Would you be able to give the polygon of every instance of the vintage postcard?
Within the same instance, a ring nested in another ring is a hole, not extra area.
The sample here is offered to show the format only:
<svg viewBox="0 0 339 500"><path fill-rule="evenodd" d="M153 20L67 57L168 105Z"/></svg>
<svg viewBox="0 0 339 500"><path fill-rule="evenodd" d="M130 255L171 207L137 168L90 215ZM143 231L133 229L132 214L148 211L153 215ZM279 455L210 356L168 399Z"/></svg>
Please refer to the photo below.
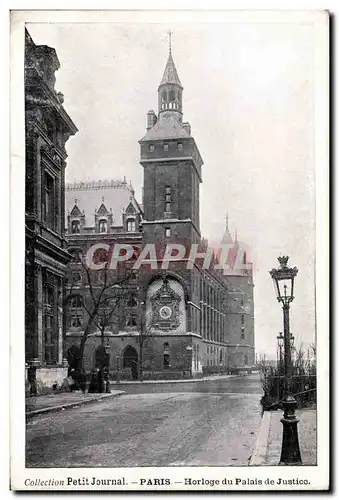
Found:
<svg viewBox="0 0 339 500"><path fill-rule="evenodd" d="M328 216L329 16L327 11L26 11L11 11L11 130L12 230L11 313L11 489L25 491L213 491L218 492L327 490L329 486L329 433Z"/></svg>

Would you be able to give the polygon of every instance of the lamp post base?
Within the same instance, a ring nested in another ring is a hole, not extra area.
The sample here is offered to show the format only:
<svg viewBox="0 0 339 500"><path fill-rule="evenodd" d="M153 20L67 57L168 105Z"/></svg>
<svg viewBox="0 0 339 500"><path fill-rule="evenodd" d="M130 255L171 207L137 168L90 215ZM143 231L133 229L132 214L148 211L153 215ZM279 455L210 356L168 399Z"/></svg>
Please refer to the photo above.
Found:
<svg viewBox="0 0 339 500"><path fill-rule="evenodd" d="M281 455L279 465L301 465L302 463L299 445L297 423L298 425L299 419L295 415L295 410L297 403L295 399L291 396L289 396L283 401L284 415L281 421L283 425L283 435Z"/></svg>

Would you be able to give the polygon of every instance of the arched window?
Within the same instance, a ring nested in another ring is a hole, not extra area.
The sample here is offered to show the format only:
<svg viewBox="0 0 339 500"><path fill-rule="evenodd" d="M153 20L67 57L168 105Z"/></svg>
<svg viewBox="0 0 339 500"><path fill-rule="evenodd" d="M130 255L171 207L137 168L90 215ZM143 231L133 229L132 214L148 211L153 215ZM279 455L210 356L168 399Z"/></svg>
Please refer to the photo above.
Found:
<svg viewBox="0 0 339 500"><path fill-rule="evenodd" d="M174 90L170 90L169 93L169 101L171 102L175 101L175 94Z"/></svg>
<svg viewBox="0 0 339 500"><path fill-rule="evenodd" d="M80 221L78 220L73 220L71 224L71 230L72 234L78 234L80 231Z"/></svg>
<svg viewBox="0 0 339 500"><path fill-rule="evenodd" d="M134 294L132 294L129 298L127 302L127 306L130 307L135 307L137 306L137 302L136 298Z"/></svg>
<svg viewBox="0 0 339 500"><path fill-rule="evenodd" d="M164 89L162 92L162 102L166 102L167 100L167 91Z"/></svg>
<svg viewBox="0 0 339 500"><path fill-rule="evenodd" d="M99 221L99 233L106 233L107 231L107 221L108 220L102 219L100 220Z"/></svg>

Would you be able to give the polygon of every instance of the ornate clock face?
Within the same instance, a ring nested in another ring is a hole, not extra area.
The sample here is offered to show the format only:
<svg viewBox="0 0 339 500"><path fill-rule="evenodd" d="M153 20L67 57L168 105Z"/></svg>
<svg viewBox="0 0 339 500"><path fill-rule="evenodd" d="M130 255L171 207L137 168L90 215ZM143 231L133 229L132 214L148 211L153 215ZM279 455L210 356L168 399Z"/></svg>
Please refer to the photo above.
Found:
<svg viewBox="0 0 339 500"><path fill-rule="evenodd" d="M159 311L160 316L161 318L166 320L170 318L172 314L172 309L168 306L162 306Z"/></svg>

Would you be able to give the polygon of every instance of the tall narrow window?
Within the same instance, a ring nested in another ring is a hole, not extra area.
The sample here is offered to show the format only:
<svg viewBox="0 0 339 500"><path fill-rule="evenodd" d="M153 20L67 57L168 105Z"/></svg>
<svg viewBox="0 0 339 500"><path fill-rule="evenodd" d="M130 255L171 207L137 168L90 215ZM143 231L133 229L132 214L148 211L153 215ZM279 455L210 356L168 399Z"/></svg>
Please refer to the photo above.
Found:
<svg viewBox="0 0 339 500"><path fill-rule="evenodd" d="M245 354L244 357L244 363L246 367L248 364L248 355Z"/></svg>
<svg viewBox="0 0 339 500"><path fill-rule="evenodd" d="M169 145L168 144L164 144L164 151L168 151L169 149Z"/></svg>
<svg viewBox="0 0 339 500"><path fill-rule="evenodd" d="M76 220L73 220L71 226L71 230L72 234L78 234L80 231L80 221Z"/></svg>
<svg viewBox="0 0 339 500"><path fill-rule="evenodd" d="M244 319L244 315L241 315L241 339L244 339L245 337L245 332L244 334L245 328Z"/></svg>
<svg viewBox="0 0 339 500"><path fill-rule="evenodd" d="M165 231L165 237L170 237L171 235L171 230L170 228L166 228Z"/></svg>
<svg viewBox="0 0 339 500"><path fill-rule="evenodd" d="M163 360L163 365L164 369L168 369L170 366L170 359L169 344L166 342L165 344L164 342Z"/></svg>
<svg viewBox="0 0 339 500"><path fill-rule="evenodd" d="M54 286L45 284L44 289L44 348L45 362L48 364L53 364L57 363L58 351L58 334L54 308L55 304Z"/></svg>
<svg viewBox="0 0 339 500"><path fill-rule="evenodd" d="M171 189L170 187L166 187L165 196L165 213L170 213L171 211Z"/></svg>
<svg viewBox="0 0 339 500"><path fill-rule="evenodd" d="M44 180L44 191L45 189L44 198L44 219L46 223L50 228L54 230L55 226L54 199L55 195L54 190L54 178L45 171Z"/></svg>
<svg viewBox="0 0 339 500"><path fill-rule="evenodd" d="M155 148L153 144L150 144L149 146L149 150L150 152L154 152Z"/></svg>
<svg viewBox="0 0 339 500"><path fill-rule="evenodd" d="M134 219L131 219L127 220L127 231L130 232L135 232L136 230L136 224Z"/></svg>
<svg viewBox="0 0 339 500"><path fill-rule="evenodd" d="M183 147L183 145L180 141L177 145L179 151L182 151Z"/></svg>
<svg viewBox="0 0 339 500"><path fill-rule="evenodd" d="M106 233L107 231L107 220L102 219L102 220L99 221L99 233Z"/></svg>

